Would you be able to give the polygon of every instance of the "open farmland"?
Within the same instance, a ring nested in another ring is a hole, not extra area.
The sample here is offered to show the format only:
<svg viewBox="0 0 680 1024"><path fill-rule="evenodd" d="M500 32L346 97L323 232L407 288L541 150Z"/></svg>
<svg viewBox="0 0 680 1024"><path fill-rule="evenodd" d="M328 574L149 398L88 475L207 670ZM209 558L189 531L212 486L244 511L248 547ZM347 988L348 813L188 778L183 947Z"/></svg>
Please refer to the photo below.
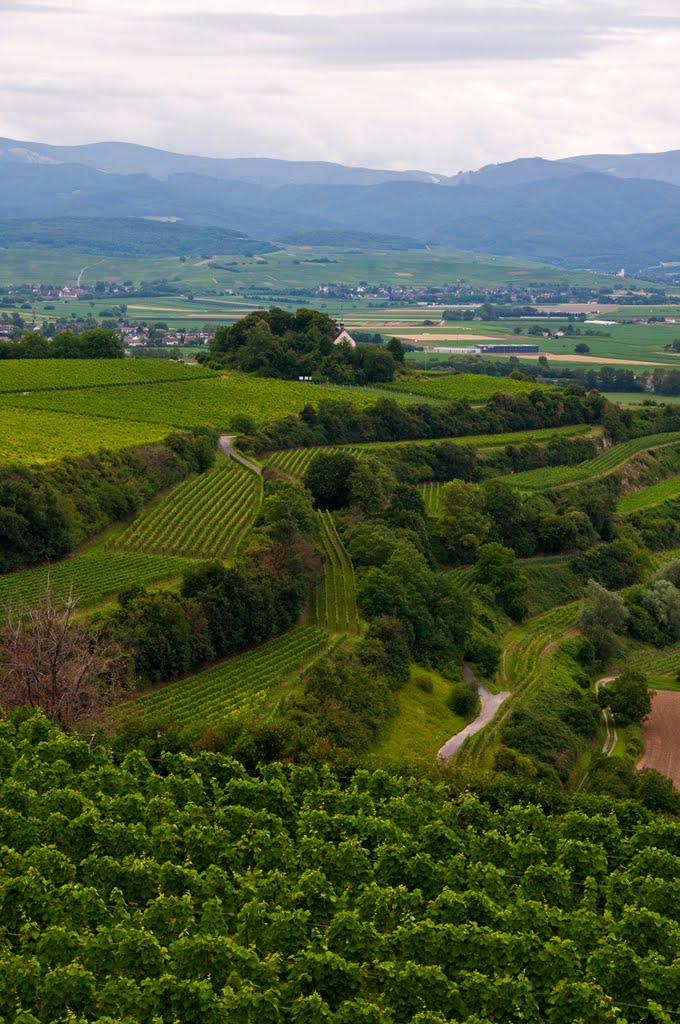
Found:
<svg viewBox="0 0 680 1024"><path fill-rule="evenodd" d="M247 529L252 525L259 500L261 483L255 474L234 460L228 460L212 470L180 484L169 496L140 514L122 534L111 542L111 550L141 552L149 554L224 560L233 552Z"/></svg>
<svg viewBox="0 0 680 1024"><path fill-rule="evenodd" d="M559 466L547 467L515 474L508 478L513 485L521 489L530 490L545 490L550 488L564 486L604 475L614 471L627 460L637 453L667 445L680 443L680 431L650 435L630 440L610 447L595 458L573 466Z"/></svg>
<svg viewBox="0 0 680 1024"><path fill-rule="evenodd" d="M15 359L0 361L0 393L64 390L169 382L188 382L199 379L216 377L213 372L202 367L191 367L172 360L130 359Z"/></svg>
<svg viewBox="0 0 680 1024"><path fill-rule="evenodd" d="M90 416L67 411L59 412L30 407L24 409L0 405L0 464L35 464L99 451L103 449L119 449L160 440L169 433L166 426L150 423L142 423L124 418L105 418L96 415ZM125 406L119 401L118 416L125 416Z"/></svg>
<svg viewBox="0 0 680 1024"><path fill-rule="evenodd" d="M135 584L145 584L179 576L190 563L185 559L136 554L88 553L46 566L0 575L0 605L14 604L18 601L34 602L50 583L55 600L64 601L70 594L83 606L95 604Z"/></svg>
<svg viewBox="0 0 680 1024"><path fill-rule="evenodd" d="M676 788L680 789L680 744L677 739L680 734L680 692L662 691L654 691L652 698L652 711L643 726L645 750L638 764L639 769L645 768L654 769L672 780Z"/></svg>

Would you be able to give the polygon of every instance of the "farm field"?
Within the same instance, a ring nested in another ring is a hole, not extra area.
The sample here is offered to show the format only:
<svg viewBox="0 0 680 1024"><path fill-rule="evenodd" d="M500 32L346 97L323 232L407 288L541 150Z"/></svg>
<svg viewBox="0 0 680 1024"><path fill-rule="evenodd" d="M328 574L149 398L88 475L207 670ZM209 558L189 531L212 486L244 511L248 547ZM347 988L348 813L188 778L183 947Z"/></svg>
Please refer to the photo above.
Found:
<svg viewBox="0 0 680 1024"><path fill-rule="evenodd" d="M527 357L528 361L537 360L539 354L562 356L582 365L608 359L632 364L650 365L656 363L680 366L680 357L664 351L664 347L680 335L680 324L659 324L639 325L622 323L602 325L587 322L573 324L581 331L581 335L546 338L527 334L529 327L534 326L554 332L565 327L568 319L566 315L563 321L558 318L539 320L510 319L499 321L449 321L442 324L409 327L406 333L397 328L392 333L405 337L407 332L411 341L420 341L426 352L429 347L449 344L445 339L446 335L457 336L460 346L475 344L475 336L489 337L489 344L498 343L534 344L539 346L539 353ZM575 353L575 347L580 341L588 345L590 351L582 357ZM602 336L585 334L588 330L602 332ZM614 319L615 314L609 313L599 319ZM631 317L627 307L621 307L624 316ZM485 357L508 359L507 355ZM410 359L417 357L412 353L408 353Z"/></svg>
<svg viewBox="0 0 680 1024"><path fill-rule="evenodd" d="M672 432L651 435L631 440L612 446L593 459L574 466L561 466L547 467L514 474L507 478L513 486L526 490L542 490L567 485L606 474L613 471L630 457L639 452L674 443L680 443L680 432Z"/></svg>
<svg viewBox="0 0 680 1024"><path fill-rule="evenodd" d="M90 416L74 411L52 411L34 407L20 408L0 403L0 464L39 464L63 458L97 452L103 449L119 449L160 440L168 434L167 426L124 418L107 418L97 415ZM118 401L118 416L125 415L125 407Z"/></svg>
<svg viewBox="0 0 680 1024"><path fill-rule="evenodd" d="M617 511L623 515L628 515L641 510L655 507L667 501L680 497L680 476L676 476L624 496L617 502Z"/></svg>
<svg viewBox="0 0 680 1024"><path fill-rule="evenodd" d="M483 757L498 737L502 721L543 683L550 671L555 649L561 640L575 630L578 618L578 603L572 602L557 607L543 614L538 615L510 631L504 639L502 663L498 675L499 688L511 690L511 696L493 722L464 745L457 756L458 761L478 760Z"/></svg>
<svg viewBox="0 0 680 1024"><path fill-rule="evenodd" d="M644 391L645 392L603 392L605 398L614 403L622 405L636 405L643 404L650 401L662 404L677 404L680 400L680 395L669 396L665 395L656 395L652 393Z"/></svg>
<svg viewBox="0 0 680 1024"><path fill-rule="evenodd" d="M109 543L110 550L190 558L224 560L234 553L241 539L254 520L261 493L261 483L254 473L230 458L212 470L183 482L166 497L141 513L124 531Z"/></svg>
<svg viewBox="0 0 680 1024"><path fill-rule="evenodd" d="M46 566L0 575L0 606L20 601L33 602L50 583L55 600L63 601L72 593L79 605L84 606L96 604L130 586L138 583L144 585L179 576L190 563L187 559L140 554L103 552L83 554Z"/></svg>
<svg viewBox="0 0 680 1024"><path fill-rule="evenodd" d="M122 713L129 711L144 716L161 714L177 718L182 724L205 723L215 724L231 715L252 715L262 710L265 703L284 678L298 673L329 645L328 633L315 626L303 626L295 629L262 645L255 650L233 657L195 675L167 685L134 699L126 704Z"/></svg>
<svg viewBox="0 0 680 1024"><path fill-rule="evenodd" d="M252 289L277 295L291 288L314 288L328 280L357 285L363 280L394 285L442 285L460 281L473 285L491 287L512 282L556 284L567 282L578 285L605 287L620 284L616 279L583 271L569 271L556 267L513 258L479 254L444 248L381 250L378 246L360 251L354 246L320 247L286 245L279 250L262 256L215 255L208 259L150 258L140 259L105 257L40 249L0 249L0 285L8 284L51 282L75 285L80 275L82 285L92 284L98 280L115 281L131 280L138 285L143 280L165 279L197 294L220 289L243 294ZM89 302L73 302L73 308L88 308Z"/></svg>
<svg viewBox="0 0 680 1024"><path fill-rule="evenodd" d="M192 367L170 360L137 359L16 359L0 361L0 393L64 390L168 382L189 382L204 378L213 378L217 375L202 367Z"/></svg>
<svg viewBox="0 0 680 1024"><path fill-rule="evenodd" d="M677 740L680 733L680 692L657 690L652 697L652 710L643 727L645 749L642 757L638 763L638 769L647 768L654 769L672 780L676 788L680 789L680 745Z"/></svg>

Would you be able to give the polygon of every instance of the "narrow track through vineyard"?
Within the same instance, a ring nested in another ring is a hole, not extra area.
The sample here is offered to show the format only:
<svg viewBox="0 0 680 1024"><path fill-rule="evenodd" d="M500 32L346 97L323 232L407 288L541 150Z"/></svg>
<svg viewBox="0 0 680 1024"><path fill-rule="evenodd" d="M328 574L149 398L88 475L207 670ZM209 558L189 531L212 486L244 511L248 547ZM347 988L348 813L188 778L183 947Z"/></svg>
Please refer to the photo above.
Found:
<svg viewBox="0 0 680 1024"><path fill-rule="evenodd" d="M331 513L320 511L321 537L327 559L324 566L324 577L317 590L316 603L316 621L319 626L334 634L359 634L359 620L356 601L354 573L349 557L338 535Z"/></svg>

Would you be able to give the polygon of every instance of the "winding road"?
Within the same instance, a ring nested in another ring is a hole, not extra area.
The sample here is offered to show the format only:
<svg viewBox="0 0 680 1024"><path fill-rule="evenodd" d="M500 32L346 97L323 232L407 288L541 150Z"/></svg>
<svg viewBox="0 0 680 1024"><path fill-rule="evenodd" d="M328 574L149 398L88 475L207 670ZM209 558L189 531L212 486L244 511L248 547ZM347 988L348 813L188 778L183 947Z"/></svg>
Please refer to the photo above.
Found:
<svg viewBox="0 0 680 1024"><path fill-rule="evenodd" d="M496 694L492 694L485 685L478 680L470 666L466 664L463 669L464 679L468 682L476 683L481 707L478 716L462 730L450 738L438 751L438 759L448 762L458 751L466 740L477 733L483 728L490 723L505 700L510 697L510 692L506 691Z"/></svg>
<svg viewBox="0 0 680 1024"><path fill-rule="evenodd" d="M220 437L219 441L220 447L224 454L234 459L257 474L262 476L262 467L249 460L234 449L233 444L235 435L225 435Z"/></svg>

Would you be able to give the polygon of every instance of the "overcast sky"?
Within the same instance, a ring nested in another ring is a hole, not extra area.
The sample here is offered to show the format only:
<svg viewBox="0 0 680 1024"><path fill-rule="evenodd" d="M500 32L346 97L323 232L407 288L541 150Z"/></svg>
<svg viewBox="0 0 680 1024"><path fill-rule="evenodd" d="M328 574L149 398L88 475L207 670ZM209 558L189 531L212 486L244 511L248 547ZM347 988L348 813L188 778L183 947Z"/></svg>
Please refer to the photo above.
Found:
<svg viewBox="0 0 680 1024"><path fill-rule="evenodd" d="M0 136L66 144L116 139L211 156L273 156L291 159L323 159L358 165L429 169L446 174L532 154L551 158L591 152L631 152L680 148L680 123L677 112L680 81L680 8L676 0L653 0L629 5L611 0L213 0L51 0L0 0Z"/></svg>

